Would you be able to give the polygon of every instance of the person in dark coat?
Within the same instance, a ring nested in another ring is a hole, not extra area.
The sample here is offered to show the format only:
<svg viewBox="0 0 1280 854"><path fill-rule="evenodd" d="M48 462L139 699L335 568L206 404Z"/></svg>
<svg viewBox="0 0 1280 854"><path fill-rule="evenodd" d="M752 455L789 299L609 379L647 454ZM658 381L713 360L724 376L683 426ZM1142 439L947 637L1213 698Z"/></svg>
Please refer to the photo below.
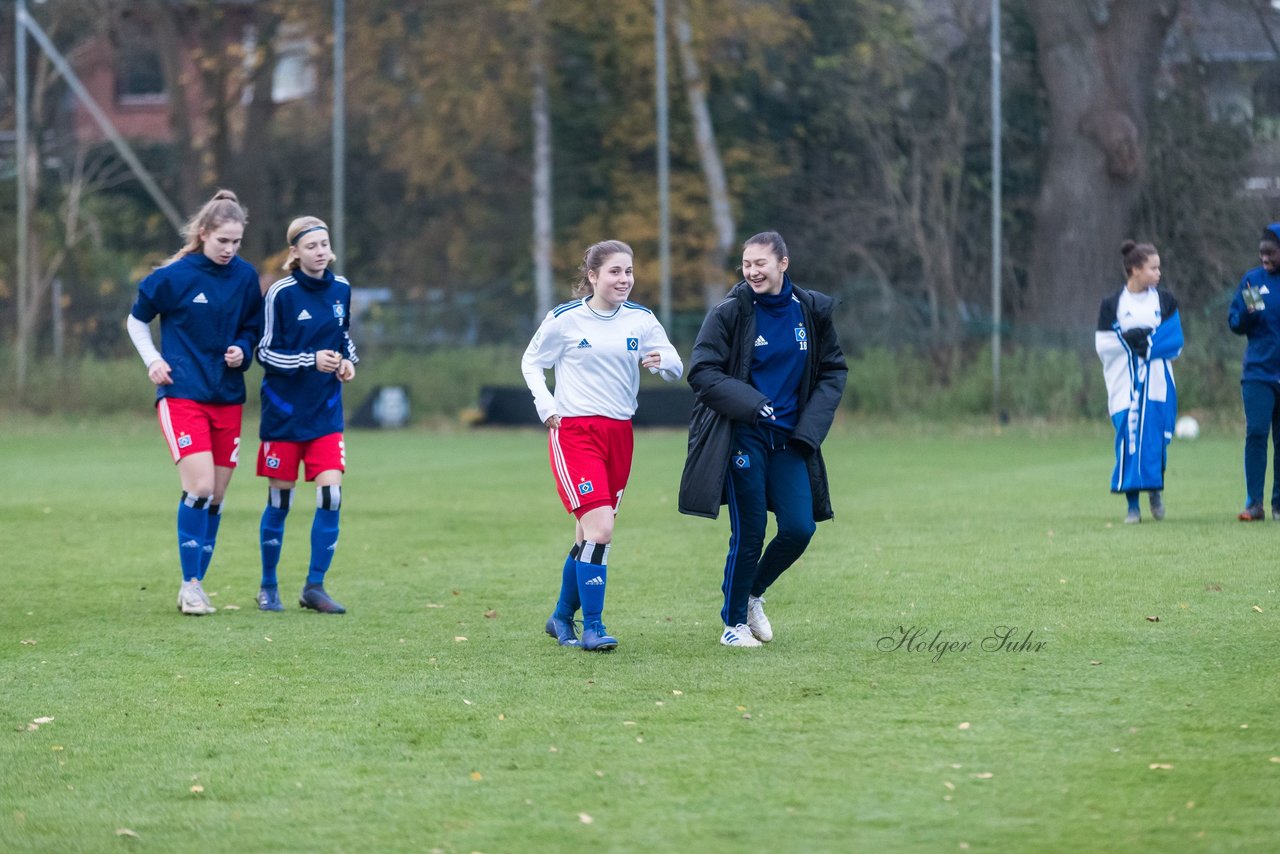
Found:
<svg viewBox="0 0 1280 854"><path fill-rule="evenodd" d="M680 486L679 512L716 519L722 504L729 506L731 537L724 571L721 644L757 648L774 637L770 623L763 610L764 593L804 552L819 522L833 517L826 470L820 447L830 428L846 382L847 366L831 319L835 301L824 294L797 288L786 274L789 262L785 241L774 231L750 237L743 249L743 279L707 315L695 342L687 378L696 395L689 432L688 451ZM766 549L764 543L768 511L774 512L778 531Z"/></svg>
<svg viewBox="0 0 1280 854"><path fill-rule="evenodd" d="M1228 324L1232 332L1248 338L1242 363L1241 385L1246 427L1244 466L1246 493L1245 506L1237 518L1241 521L1256 521L1264 519L1264 493L1267 470L1268 435L1274 445L1274 472L1270 503L1272 520L1280 520L1280 223L1272 223L1264 230L1259 243L1260 265L1245 273L1235 292L1228 313Z"/></svg>

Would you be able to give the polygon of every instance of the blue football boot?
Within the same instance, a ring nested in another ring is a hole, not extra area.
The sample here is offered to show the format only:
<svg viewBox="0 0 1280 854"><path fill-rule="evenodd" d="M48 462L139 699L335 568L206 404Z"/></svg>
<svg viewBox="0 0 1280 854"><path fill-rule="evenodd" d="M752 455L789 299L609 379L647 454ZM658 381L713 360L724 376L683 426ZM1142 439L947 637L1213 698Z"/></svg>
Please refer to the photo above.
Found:
<svg viewBox="0 0 1280 854"><path fill-rule="evenodd" d="M327 594L322 584L307 584L300 595L299 603L302 607L323 613L336 614L344 614L346 609Z"/></svg>
<svg viewBox="0 0 1280 854"><path fill-rule="evenodd" d="M579 647L580 643L572 620L563 620L553 615L547 619L545 629L547 634L555 638L560 646L573 647Z"/></svg>
<svg viewBox="0 0 1280 854"><path fill-rule="evenodd" d="M615 649L618 645L618 640L608 634L602 623L598 622L584 626L580 642L581 648L588 651L605 651Z"/></svg>
<svg viewBox="0 0 1280 854"><path fill-rule="evenodd" d="M261 587L256 600L260 610L279 612L285 610L279 595L278 587Z"/></svg>

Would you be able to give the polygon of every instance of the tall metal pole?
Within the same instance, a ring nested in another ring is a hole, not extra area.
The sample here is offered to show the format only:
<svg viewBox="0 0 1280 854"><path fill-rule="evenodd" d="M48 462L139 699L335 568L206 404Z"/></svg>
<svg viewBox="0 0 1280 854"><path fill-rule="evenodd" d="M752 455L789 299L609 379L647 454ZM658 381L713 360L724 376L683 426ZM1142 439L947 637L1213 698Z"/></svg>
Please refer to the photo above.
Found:
<svg viewBox="0 0 1280 854"><path fill-rule="evenodd" d="M332 167L332 179L333 209L330 236L333 251L340 264L345 263L345 151L345 0L334 0L333 98L332 117L333 156Z"/></svg>
<svg viewBox="0 0 1280 854"><path fill-rule="evenodd" d="M16 121L16 145L17 243L16 266L17 316L16 351L15 355L17 388L26 388L27 344L22 329L27 312L28 284L29 221L27 160L28 156L28 111L29 107L27 53L27 35L24 23L27 17L26 0L18 0L15 7Z"/></svg>
<svg viewBox="0 0 1280 854"><path fill-rule="evenodd" d="M992 204L991 225L992 352L993 414L998 418L1001 413L1001 356L1002 292L1002 178L1001 135L1002 126L1001 103L1001 19L1000 0L991 0L990 8L991 20L991 94L992 112L991 135Z"/></svg>
<svg viewBox="0 0 1280 854"><path fill-rule="evenodd" d="M657 116L657 155L659 210L659 279L660 289L659 318L664 327L671 329L671 264L669 118L667 62L666 7L665 0L655 0L655 55L656 71L655 75Z"/></svg>

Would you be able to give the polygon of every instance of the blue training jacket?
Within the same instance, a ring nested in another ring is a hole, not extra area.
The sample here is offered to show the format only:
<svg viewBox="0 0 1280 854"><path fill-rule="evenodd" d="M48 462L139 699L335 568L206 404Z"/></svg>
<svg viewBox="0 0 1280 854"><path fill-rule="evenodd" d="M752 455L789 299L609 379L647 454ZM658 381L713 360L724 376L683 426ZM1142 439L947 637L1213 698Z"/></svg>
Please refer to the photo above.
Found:
<svg viewBox="0 0 1280 854"><path fill-rule="evenodd" d="M259 436L264 441L306 441L344 430L341 384L334 373L324 373L316 370L316 351L336 350L353 363L359 362L349 333L351 289L347 280L326 269L323 279L315 279L296 269L293 274L274 283L266 294L263 336L257 347L257 356L265 371L261 388L261 414Z"/></svg>
<svg viewBox="0 0 1280 854"><path fill-rule="evenodd" d="M1248 337L1242 364L1241 381L1253 380L1280 383L1280 274L1269 274L1260 265L1244 274L1233 297L1228 314L1228 323L1232 332ZM1250 286L1259 290L1265 309L1253 312L1247 311L1243 295L1245 289ZM1280 244L1280 223L1273 223L1266 228Z"/></svg>
<svg viewBox="0 0 1280 854"><path fill-rule="evenodd" d="M246 400L244 374L252 364L252 355L262 327L262 300L257 271L238 256L223 266L197 251L153 271L139 283L137 297L130 314L145 324L160 315L161 355L171 368L172 385L157 387L157 400L166 397L216 404L241 404ZM239 346L246 356L239 368L229 368L224 361L227 348Z"/></svg>

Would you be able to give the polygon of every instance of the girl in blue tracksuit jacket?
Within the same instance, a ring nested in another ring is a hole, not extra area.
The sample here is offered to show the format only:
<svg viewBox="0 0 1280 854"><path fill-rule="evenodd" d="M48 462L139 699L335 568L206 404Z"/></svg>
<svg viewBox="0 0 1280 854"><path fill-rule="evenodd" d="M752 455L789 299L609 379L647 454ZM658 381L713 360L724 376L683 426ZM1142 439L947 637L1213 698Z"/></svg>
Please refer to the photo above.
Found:
<svg viewBox="0 0 1280 854"><path fill-rule="evenodd" d="M248 217L233 192L220 189L184 227L184 247L139 283L137 297L125 325L156 389L156 414L180 478L182 493L177 511L177 530L182 581L176 604L181 614L206 615L216 612L202 586L214 552L225 492L238 461L243 403L245 399L244 374L252 364L253 347L261 334L262 298L256 269L237 256ZM160 317L161 345L157 350L148 324Z"/></svg>
<svg viewBox="0 0 1280 854"><path fill-rule="evenodd" d="M1267 442L1269 433L1276 446L1274 477L1270 501L1272 519L1280 519L1280 223L1273 223L1264 230L1259 245L1260 266L1250 270L1243 276L1229 308L1228 323L1232 332L1248 337L1243 359L1241 384L1246 423L1244 462L1246 489L1245 509L1237 517L1242 521L1256 521L1264 518L1263 500L1267 463Z"/></svg>
<svg viewBox="0 0 1280 854"><path fill-rule="evenodd" d="M358 360L350 334L351 289L347 280L328 269L333 259L326 223L314 217L299 217L287 229L289 252L284 268L292 272L272 285L265 298L263 334L256 354L265 371L261 389L260 448L256 473L269 479L269 495L260 526L262 576L257 605L264 611L283 611L278 589L277 571L286 520L301 464L306 480L316 482L317 507L311 529L311 554L307 578L299 599L300 606L323 613L344 614L345 608L329 596L323 585L338 540L342 474L345 470L345 455L342 386L353 378Z"/></svg>

